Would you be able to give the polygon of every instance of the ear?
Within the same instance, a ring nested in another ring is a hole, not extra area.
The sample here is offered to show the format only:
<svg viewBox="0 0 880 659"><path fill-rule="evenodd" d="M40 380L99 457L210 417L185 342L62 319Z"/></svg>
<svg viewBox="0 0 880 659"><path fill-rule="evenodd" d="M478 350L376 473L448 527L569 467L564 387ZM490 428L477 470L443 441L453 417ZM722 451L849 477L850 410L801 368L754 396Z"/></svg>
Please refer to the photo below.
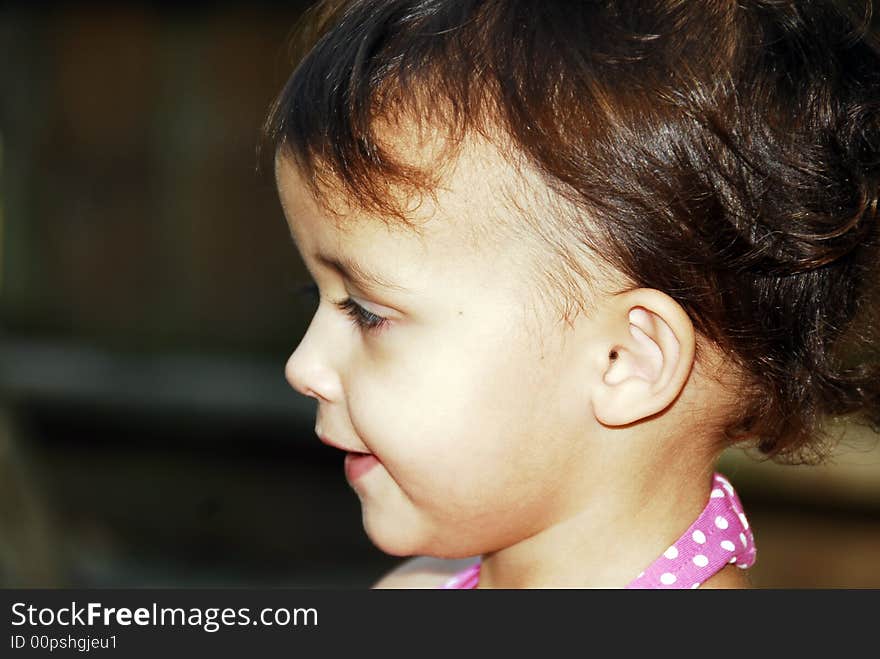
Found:
<svg viewBox="0 0 880 659"><path fill-rule="evenodd" d="M609 313L604 318L596 359L599 377L593 388L592 404L597 420L606 425L619 426L632 423L663 411L676 399L687 381L693 364L695 349L695 338L693 326L687 314L675 300L658 290L641 288L622 293L611 300Z"/></svg>

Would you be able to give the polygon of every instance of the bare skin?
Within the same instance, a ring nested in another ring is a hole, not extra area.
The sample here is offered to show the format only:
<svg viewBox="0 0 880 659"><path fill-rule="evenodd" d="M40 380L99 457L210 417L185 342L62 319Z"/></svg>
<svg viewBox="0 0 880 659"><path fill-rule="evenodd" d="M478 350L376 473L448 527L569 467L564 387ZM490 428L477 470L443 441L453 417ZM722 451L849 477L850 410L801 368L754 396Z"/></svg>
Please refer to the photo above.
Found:
<svg viewBox="0 0 880 659"><path fill-rule="evenodd" d="M511 187L509 166L490 149L469 144L436 199L419 206L424 233L417 237L336 204L346 221L341 225L313 200L296 165L281 156L276 162L276 180L292 237L322 296L309 330L288 360L285 373L293 389L319 401L315 433L340 450L370 457L372 468L348 479L361 504L365 531L377 547L394 556L482 557L480 588L620 587L663 552L699 514L709 497L710 477L718 455L719 419L734 398L716 376L722 371L708 345L699 364L695 359L698 338L686 312L667 293L614 281L595 299L591 311L562 324L553 310L535 302L535 275L554 257L514 233L496 229L486 218L508 212L497 190ZM376 584L382 587L435 587L467 562L424 558L407 562ZM339 303L347 298L384 321L376 330L357 325ZM740 587L742 575L725 568L704 587ZM369 285L337 265L354 261L373 274Z"/></svg>
<svg viewBox="0 0 880 659"><path fill-rule="evenodd" d="M407 560L389 572L373 585L373 589L433 589L441 587L447 580L476 561L477 557L462 559L441 559L430 557L416 557ZM740 569L733 565L728 565L701 584L700 589L748 589L753 587L747 571Z"/></svg>

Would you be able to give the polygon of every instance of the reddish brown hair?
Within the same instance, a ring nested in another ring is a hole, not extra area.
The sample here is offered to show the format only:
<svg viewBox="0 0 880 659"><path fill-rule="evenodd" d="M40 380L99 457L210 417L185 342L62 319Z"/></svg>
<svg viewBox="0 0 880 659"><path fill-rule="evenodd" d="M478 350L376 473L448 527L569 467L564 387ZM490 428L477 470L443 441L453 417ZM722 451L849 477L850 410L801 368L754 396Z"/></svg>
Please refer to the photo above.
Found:
<svg viewBox="0 0 880 659"><path fill-rule="evenodd" d="M431 192L437 170L402 162L377 139L376 119L403 115L447 128L453 146L466 134L499 132L542 178L555 197L576 212L547 214L540 221L556 223L553 236L566 236L573 254L584 245L639 286L666 291L687 311L699 333L721 349L746 374L741 406L726 428L729 441L753 436L760 451L781 461L817 460L824 447L823 422L827 417L852 416L880 426L880 384L876 308L880 238L877 189L880 184L880 49L871 28L871 4L784 0L632 0L534 3L530 0L349 0L317 4L303 30L304 54L266 120L266 140L295 159L319 197L329 187L342 191L363 210L406 224L406 215L390 188ZM571 268L575 258L560 258L558 268Z"/></svg>

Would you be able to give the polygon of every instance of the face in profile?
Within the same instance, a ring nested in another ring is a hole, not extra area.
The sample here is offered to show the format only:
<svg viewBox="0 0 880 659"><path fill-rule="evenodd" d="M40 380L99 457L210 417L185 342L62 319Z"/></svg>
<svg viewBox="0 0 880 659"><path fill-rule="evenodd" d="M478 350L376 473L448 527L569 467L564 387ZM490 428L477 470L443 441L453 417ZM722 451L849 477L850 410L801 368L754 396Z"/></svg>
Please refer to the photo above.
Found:
<svg viewBox="0 0 880 659"><path fill-rule="evenodd" d="M327 442L347 450L372 454L377 459L352 461L369 469L348 469L349 482L361 501L365 530L377 547L393 555L467 556L510 545L565 517L588 488L590 455L582 438L589 430L582 353L541 305L534 303L534 252L497 231L488 245L473 228L502 207L493 191L504 171L499 160L463 158L435 204L423 208L421 235L353 212L342 226L316 203L295 165L282 156L276 162L277 186L289 227L302 259L320 289L320 303L307 331L286 364L286 378L298 392L318 400L316 428Z"/></svg>

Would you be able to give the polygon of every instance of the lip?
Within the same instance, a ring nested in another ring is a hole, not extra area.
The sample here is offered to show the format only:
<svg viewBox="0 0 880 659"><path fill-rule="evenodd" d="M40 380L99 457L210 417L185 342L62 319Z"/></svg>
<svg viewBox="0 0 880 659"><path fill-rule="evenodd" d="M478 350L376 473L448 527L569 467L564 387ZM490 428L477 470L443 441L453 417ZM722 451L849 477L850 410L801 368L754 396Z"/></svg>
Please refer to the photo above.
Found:
<svg viewBox="0 0 880 659"><path fill-rule="evenodd" d="M363 475L374 467L379 464L379 460L374 454L367 452L352 449L333 441L326 436L315 432L321 442L327 445L345 452L344 467L346 477L349 483L353 483Z"/></svg>
<svg viewBox="0 0 880 659"><path fill-rule="evenodd" d="M346 452L355 453L365 453L367 452L356 449L348 447L342 444L340 444L323 435L316 433L320 441L326 445Z"/></svg>
<svg viewBox="0 0 880 659"><path fill-rule="evenodd" d="M342 447L333 442L327 437L318 433L316 433L317 436L322 443L326 445L344 450Z"/></svg>
<svg viewBox="0 0 880 659"><path fill-rule="evenodd" d="M354 482L373 468L379 464L379 462L375 455L371 454L348 452L345 457L344 466L346 477L349 483Z"/></svg>

